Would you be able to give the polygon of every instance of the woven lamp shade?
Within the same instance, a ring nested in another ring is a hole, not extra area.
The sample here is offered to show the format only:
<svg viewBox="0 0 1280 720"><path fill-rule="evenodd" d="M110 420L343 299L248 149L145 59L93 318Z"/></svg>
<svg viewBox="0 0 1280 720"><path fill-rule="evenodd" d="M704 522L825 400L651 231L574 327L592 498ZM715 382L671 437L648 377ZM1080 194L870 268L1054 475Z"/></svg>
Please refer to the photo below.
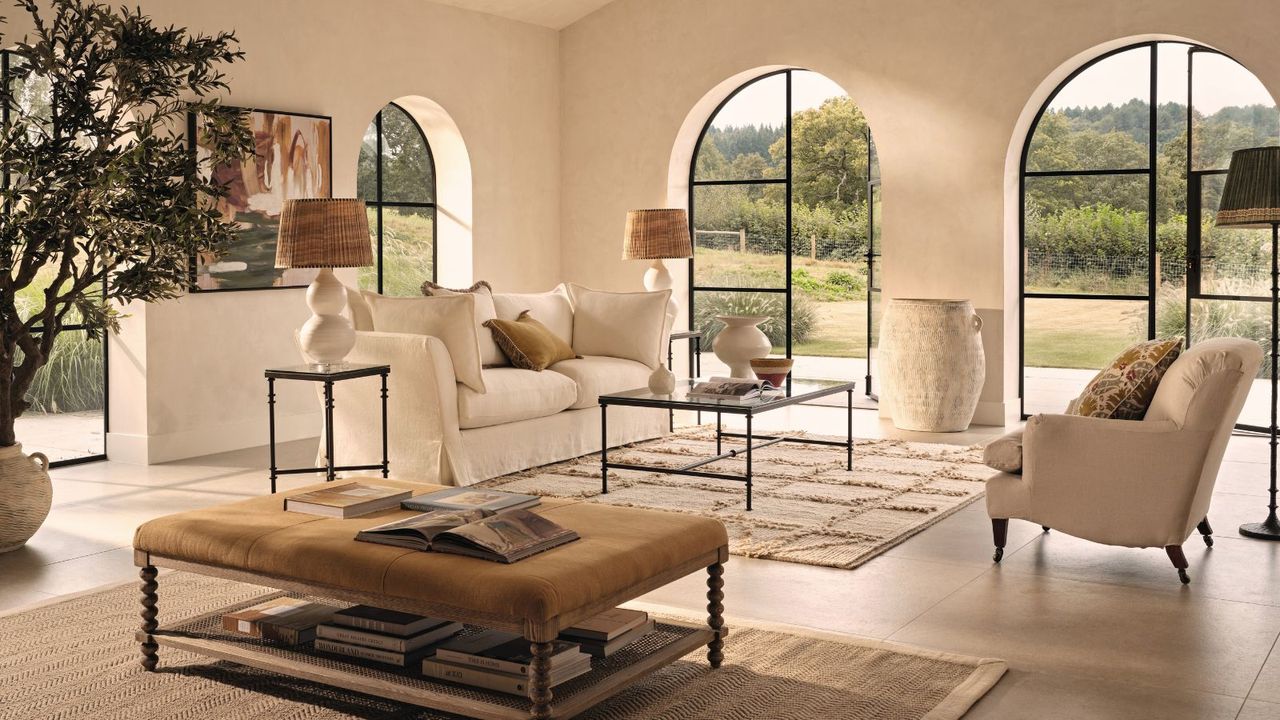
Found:
<svg viewBox="0 0 1280 720"><path fill-rule="evenodd" d="M1270 228L1273 223L1280 223L1280 147L1260 147L1234 151L1232 156L1216 219L1216 225L1251 228Z"/></svg>
<svg viewBox="0 0 1280 720"><path fill-rule="evenodd" d="M280 216L275 267L280 268L328 268L369 266L373 264L372 250L365 205L362 200L352 198L286 199Z"/></svg>
<svg viewBox="0 0 1280 720"><path fill-rule="evenodd" d="M686 211L682 209L644 209L628 211L627 215L622 260L692 258L692 243Z"/></svg>

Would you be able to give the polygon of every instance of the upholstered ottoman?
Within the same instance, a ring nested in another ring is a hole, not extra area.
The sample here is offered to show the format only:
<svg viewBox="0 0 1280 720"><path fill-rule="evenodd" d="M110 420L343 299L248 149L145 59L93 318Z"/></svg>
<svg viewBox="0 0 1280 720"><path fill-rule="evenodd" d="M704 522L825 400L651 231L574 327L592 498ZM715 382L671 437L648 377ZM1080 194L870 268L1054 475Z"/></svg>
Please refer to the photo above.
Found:
<svg viewBox="0 0 1280 720"><path fill-rule="evenodd" d="M727 559L727 534L718 520L547 497L534 511L578 532L582 539L509 565L449 554L417 551L354 541L355 532L414 513L396 509L344 520L283 511L284 497L325 487L321 483L284 493L161 517L138 527L134 542L136 564L141 567L143 624L138 634L146 670L156 668L159 646L173 646L293 676L465 715L485 718L572 717L705 643L712 668L721 665L724 629L721 613L723 564ZM306 646L290 649L219 636L215 614L161 630L157 622L157 567L171 568L275 588L294 593L447 618L473 625L521 633L531 644L533 659L528 699L490 693L317 655ZM562 629L703 568L708 572L709 619L706 626L659 625L663 635L619 661L602 660L593 672L558 688L554 708L549 681L551 643ZM377 479L370 481L429 493L441 486Z"/></svg>

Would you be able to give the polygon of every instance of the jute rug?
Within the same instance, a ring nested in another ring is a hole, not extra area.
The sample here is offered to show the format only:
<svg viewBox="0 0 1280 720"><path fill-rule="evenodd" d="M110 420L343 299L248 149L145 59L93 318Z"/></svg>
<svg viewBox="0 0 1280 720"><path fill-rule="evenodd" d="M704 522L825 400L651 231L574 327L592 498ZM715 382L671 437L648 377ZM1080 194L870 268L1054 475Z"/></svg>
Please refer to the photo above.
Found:
<svg viewBox="0 0 1280 720"><path fill-rule="evenodd" d="M610 492L602 496L598 453L490 480L480 485L515 492L587 499L594 502L696 514L721 520L729 530L731 553L744 556L847 569L852 569L982 497L990 470L981 464L981 450L970 447L901 441L857 439L852 471L846 470L845 448L782 442L753 452L753 511L745 511L745 484L652 472L610 471ZM609 451L610 461L671 467L716 455L714 430L700 427ZM704 470L741 475L745 472L745 458L741 455L704 466ZM743 447L744 442L725 438L724 448Z"/></svg>
<svg viewBox="0 0 1280 720"><path fill-rule="evenodd" d="M0 618L0 716L9 720L156 720L176 718L207 720L273 720L354 718L388 720L440 720L443 716L407 705L351 693L162 647L158 673L145 673L138 664L139 650L133 635L138 623L138 589L130 585L96 591ZM722 669L710 671L701 651L673 664L583 716L597 720L707 720L722 718L932 720L957 719L997 682L1007 667L1000 661L945 654L845 636L816 636L731 625ZM160 620L164 625L262 595L267 589L182 573L164 573L160 578Z"/></svg>

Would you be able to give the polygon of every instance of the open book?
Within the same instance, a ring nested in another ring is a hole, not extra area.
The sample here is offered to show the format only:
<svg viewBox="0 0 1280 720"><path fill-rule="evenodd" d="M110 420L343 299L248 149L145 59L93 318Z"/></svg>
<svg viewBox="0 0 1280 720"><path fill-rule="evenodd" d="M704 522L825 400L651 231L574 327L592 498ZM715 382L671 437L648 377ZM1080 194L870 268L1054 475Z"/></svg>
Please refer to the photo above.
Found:
<svg viewBox="0 0 1280 720"><path fill-rule="evenodd" d="M690 390L687 396L692 399L715 400L729 404L747 404L774 397L780 394L769 381L737 378L713 377L708 380L696 383Z"/></svg>
<svg viewBox="0 0 1280 720"><path fill-rule="evenodd" d="M369 528L358 533L356 540L390 545L424 551L434 551L466 555L498 562L511 563L579 538L577 533L529 511L518 509L495 514L479 510L463 511L435 511Z"/></svg>

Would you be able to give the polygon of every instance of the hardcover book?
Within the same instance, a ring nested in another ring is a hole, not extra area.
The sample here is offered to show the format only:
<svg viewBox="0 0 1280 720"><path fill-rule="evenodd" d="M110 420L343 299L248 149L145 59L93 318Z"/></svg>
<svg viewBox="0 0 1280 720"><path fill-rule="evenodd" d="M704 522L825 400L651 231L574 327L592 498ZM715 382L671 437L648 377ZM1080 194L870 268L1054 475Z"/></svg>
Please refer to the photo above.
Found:
<svg viewBox="0 0 1280 720"><path fill-rule="evenodd" d="M281 597L237 611L223 615L222 622L224 630L231 632L292 645L309 642L316 637L316 628L320 623L327 622L339 608L292 598Z"/></svg>
<svg viewBox="0 0 1280 720"><path fill-rule="evenodd" d="M412 495L412 491L389 487L363 483L352 483L292 496L285 499L285 510L295 512L343 519L357 517L390 508L398 507L399 503Z"/></svg>
<svg viewBox="0 0 1280 720"><path fill-rule="evenodd" d="M587 619L560 632L561 636L575 640L590 640L606 642L612 640L645 623L649 618L647 612L622 608L614 608Z"/></svg>
<svg viewBox="0 0 1280 720"><path fill-rule="evenodd" d="M647 619L644 623L608 641L582 640L577 641L582 651L594 657L606 658L655 630L655 622L651 619Z"/></svg>
<svg viewBox="0 0 1280 720"><path fill-rule="evenodd" d="M486 511L436 511L366 529L357 533L356 540L392 545L426 551L430 550L470 556L498 562L511 563L578 539L578 533L522 508L486 516Z"/></svg>
<svg viewBox="0 0 1280 720"><path fill-rule="evenodd" d="M408 653L422 648L454 635L463 629L462 624L437 618L437 624L415 635L405 636L385 634L337 624L321 624L315 630L315 637L394 652Z"/></svg>
<svg viewBox="0 0 1280 720"><path fill-rule="evenodd" d="M415 496L401 503L402 508L422 512L429 512L435 510L482 510L496 513L504 510L528 508L540 504L540 497L533 495L520 494L494 490L482 490L462 487L447 489L431 493Z"/></svg>
<svg viewBox="0 0 1280 720"><path fill-rule="evenodd" d="M401 667L410 667L416 664L419 658L423 657L427 651L398 652L374 648L322 638L316 638L314 648L318 651L358 658L365 660L393 665Z"/></svg>
<svg viewBox="0 0 1280 720"><path fill-rule="evenodd" d="M425 631L437 625L440 621L439 619L363 605L358 605L334 612L331 622L335 624L367 630L374 632L401 637L408 637Z"/></svg>
<svg viewBox="0 0 1280 720"><path fill-rule="evenodd" d="M435 658L456 664L465 665L516 675L527 675L532 661L529 641L516 634L494 630L485 630L476 634L454 638L440 644L435 651ZM587 661L587 657L580 651L578 645L567 641L555 641L552 648L551 665L553 671L563 666Z"/></svg>
<svg viewBox="0 0 1280 720"><path fill-rule="evenodd" d="M517 675L455 664L436 657L429 657L422 661L422 672L425 676L515 695L528 696L528 677L524 675ZM553 687L590 672L591 668L588 657L588 661L552 670L549 684Z"/></svg>

